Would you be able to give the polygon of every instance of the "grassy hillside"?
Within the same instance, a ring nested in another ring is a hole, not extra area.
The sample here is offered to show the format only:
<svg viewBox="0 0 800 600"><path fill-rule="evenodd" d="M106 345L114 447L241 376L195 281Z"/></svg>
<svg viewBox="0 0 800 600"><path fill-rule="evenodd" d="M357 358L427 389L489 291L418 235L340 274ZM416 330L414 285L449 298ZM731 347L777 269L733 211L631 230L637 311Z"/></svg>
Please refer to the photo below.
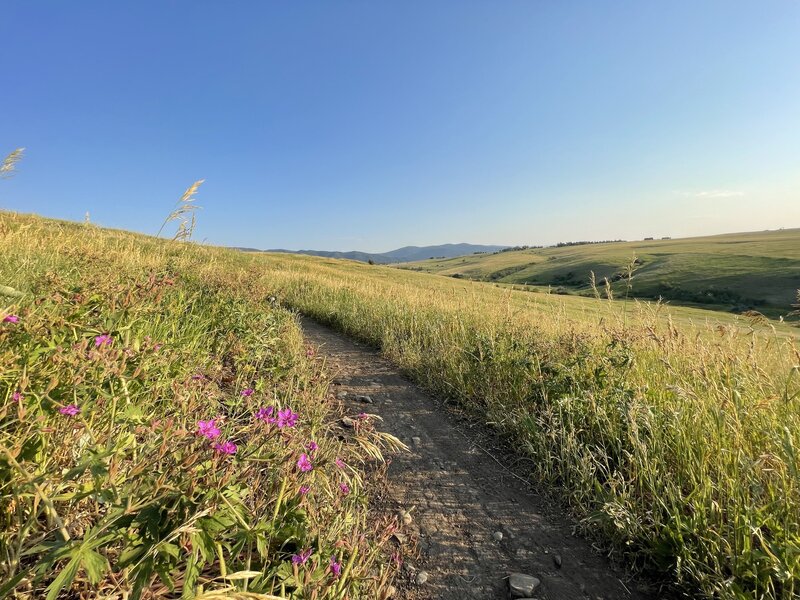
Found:
<svg viewBox="0 0 800 600"><path fill-rule="evenodd" d="M346 431L339 424L339 409L327 393L327 379L320 362L306 349L294 316L268 302L274 288L259 263L246 254L0 212L0 479L0 597L35 598L190 598L215 590L243 590L289 598L382 598L395 567L384 548L392 526L368 515L364 462L380 459L382 447L395 441L375 432L368 416Z"/></svg>
<svg viewBox="0 0 800 600"><path fill-rule="evenodd" d="M406 268L444 275L487 281L562 288L558 291L589 295L593 293L589 283L592 270L599 284L607 277L619 294L625 289L624 271L634 255L638 258L632 289L634 296L669 300L675 303L705 305L711 308L742 310L754 309L774 317L788 313L800 286L800 228L785 230L722 235L696 238L593 244L513 251L443 260L431 260L404 264Z"/></svg>
<svg viewBox="0 0 800 600"><path fill-rule="evenodd" d="M380 346L385 354L437 394L460 403L476 418L496 426L530 465L532 476L559 492L582 521L584 528L629 562L659 576L694 597L729 599L790 599L800 592L800 358L795 328L744 319L718 312L513 291L485 284L342 261L261 255L262 266L284 303L366 341Z"/></svg>
<svg viewBox="0 0 800 600"><path fill-rule="evenodd" d="M86 594L148 591L183 597L229 586L292 598L381 598L394 568L381 549L391 528L367 514L362 463L392 441L373 432L368 418L349 431L338 426L319 363L304 348L294 319L282 306L290 306L375 345L415 379L501 431L530 467L531 476L561 495L591 534L629 563L656 574L693 597L752 600L794 598L800 591L800 369L797 328L713 311L525 292L392 268L312 257L237 253L0 212L1 287L0 360L0 554L0 591L35 597ZM280 408L283 422L270 422Z"/></svg>

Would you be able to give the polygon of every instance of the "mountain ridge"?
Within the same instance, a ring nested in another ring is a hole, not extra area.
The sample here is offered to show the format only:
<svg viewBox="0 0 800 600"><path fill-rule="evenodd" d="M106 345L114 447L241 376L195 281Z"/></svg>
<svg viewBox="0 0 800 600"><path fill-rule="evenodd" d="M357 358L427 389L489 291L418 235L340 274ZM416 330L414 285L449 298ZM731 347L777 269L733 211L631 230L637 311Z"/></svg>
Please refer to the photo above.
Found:
<svg viewBox="0 0 800 600"><path fill-rule="evenodd" d="M320 257L346 259L367 262L371 261L380 264L389 264L416 261L432 258L451 258L478 253L488 253L495 252L510 247L501 245L486 245L463 243L449 243L430 246L406 246L382 253L372 253L353 250L349 251L296 250L276 249L261 250L250 248L235 248L242 251L257 252L270 252L311 255Z"/></svg>

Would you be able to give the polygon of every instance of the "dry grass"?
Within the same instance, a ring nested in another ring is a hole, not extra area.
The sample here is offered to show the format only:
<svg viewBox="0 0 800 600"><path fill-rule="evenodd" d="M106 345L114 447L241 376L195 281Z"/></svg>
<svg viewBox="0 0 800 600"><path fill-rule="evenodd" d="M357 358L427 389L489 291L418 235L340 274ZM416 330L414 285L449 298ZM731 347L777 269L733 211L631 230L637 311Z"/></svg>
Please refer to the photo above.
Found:
<svg viewBox="0 0 800 600"><path fill-rule="evenodd" d="M251 258L238 253L0 212L0 446L0 595L21 598L192 598L201 591L208 597L274 597L304 599L380 598L395 568L384 550L395 524L368 515L364 465L382 460L382 450L399 446L396 440L374 430L370 419L358 420L355 430L339 427L340 408L327 392L328 381L321 362L306 348L294 317L284 309L269 305L272 283ZM300 416L294 428L254 418L263 407L290 408ZM213 442L198 434L198 420L216 419L220 434ZM312 455L313 470L301 473L297 463L302 453ZM212 443L236 443L235 454L217 453ZM312 552L306 564L292 564L292 556L307 548ZM330 560L349 566L337 578L330 568ZM336 467L335 458L344 459L347 468Z"/></svg>
<svg viewBox="0 0 800 600"><path fill-rule="evenodd" d="M582 519L584 529L630 563L647 570L696 597L735 599L790 599L800 593L800 368L796 329L773 325L757 315L751 319L652 304L566 297L510 291L488 285L347 262L285 255L262 255L263 268L286 304L372 344L437 394L454 399L505 434L519 453L532 458L532 476L556 489Z"/></svg>

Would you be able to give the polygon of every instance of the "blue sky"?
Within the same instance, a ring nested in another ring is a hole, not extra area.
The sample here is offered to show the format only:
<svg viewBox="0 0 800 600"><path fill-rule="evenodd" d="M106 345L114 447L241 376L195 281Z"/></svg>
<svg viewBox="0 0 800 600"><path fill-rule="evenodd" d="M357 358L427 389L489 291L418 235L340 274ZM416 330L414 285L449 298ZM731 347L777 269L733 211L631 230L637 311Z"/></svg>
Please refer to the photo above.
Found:
<svg viewBox="0 0 800 600"><path fill-rule="evenodd" d="M221 245L380 251L404 245L452 242L538 244L570 240L674 236L800 226L800 2L677 1L451 1L232 2L206 1L79 2L6 0L0 13L4 57L0 88L0 154L22 145L28 150L15 178L0 182L0 207L81 221L87 211L98 224L153 233L186 187L203 177L197 238Z"/></svg>

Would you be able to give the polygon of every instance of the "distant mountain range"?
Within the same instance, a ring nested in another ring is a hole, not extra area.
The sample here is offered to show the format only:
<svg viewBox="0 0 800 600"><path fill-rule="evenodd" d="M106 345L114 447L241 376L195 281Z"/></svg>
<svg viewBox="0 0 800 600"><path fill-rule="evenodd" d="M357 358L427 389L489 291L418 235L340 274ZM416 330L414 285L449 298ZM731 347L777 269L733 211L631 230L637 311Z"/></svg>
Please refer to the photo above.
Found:
<svg viewBox="0 0 800 600"><path fill-rule="evenodd" d="M330 251L303 250L295 251L280 249L265 250L271 252L302 254L332 258L347 259L365 262L372 261L378 264L386 264L417 261L432 258L450 258L478 253L492 253L508 247L497 245L481 245L461 243L457 244L447 244L432 246L408 246L383 253L369 253L357 251L342 252ZM251 248L235 248L244 251L257 252L261 250Z"/></svg>

